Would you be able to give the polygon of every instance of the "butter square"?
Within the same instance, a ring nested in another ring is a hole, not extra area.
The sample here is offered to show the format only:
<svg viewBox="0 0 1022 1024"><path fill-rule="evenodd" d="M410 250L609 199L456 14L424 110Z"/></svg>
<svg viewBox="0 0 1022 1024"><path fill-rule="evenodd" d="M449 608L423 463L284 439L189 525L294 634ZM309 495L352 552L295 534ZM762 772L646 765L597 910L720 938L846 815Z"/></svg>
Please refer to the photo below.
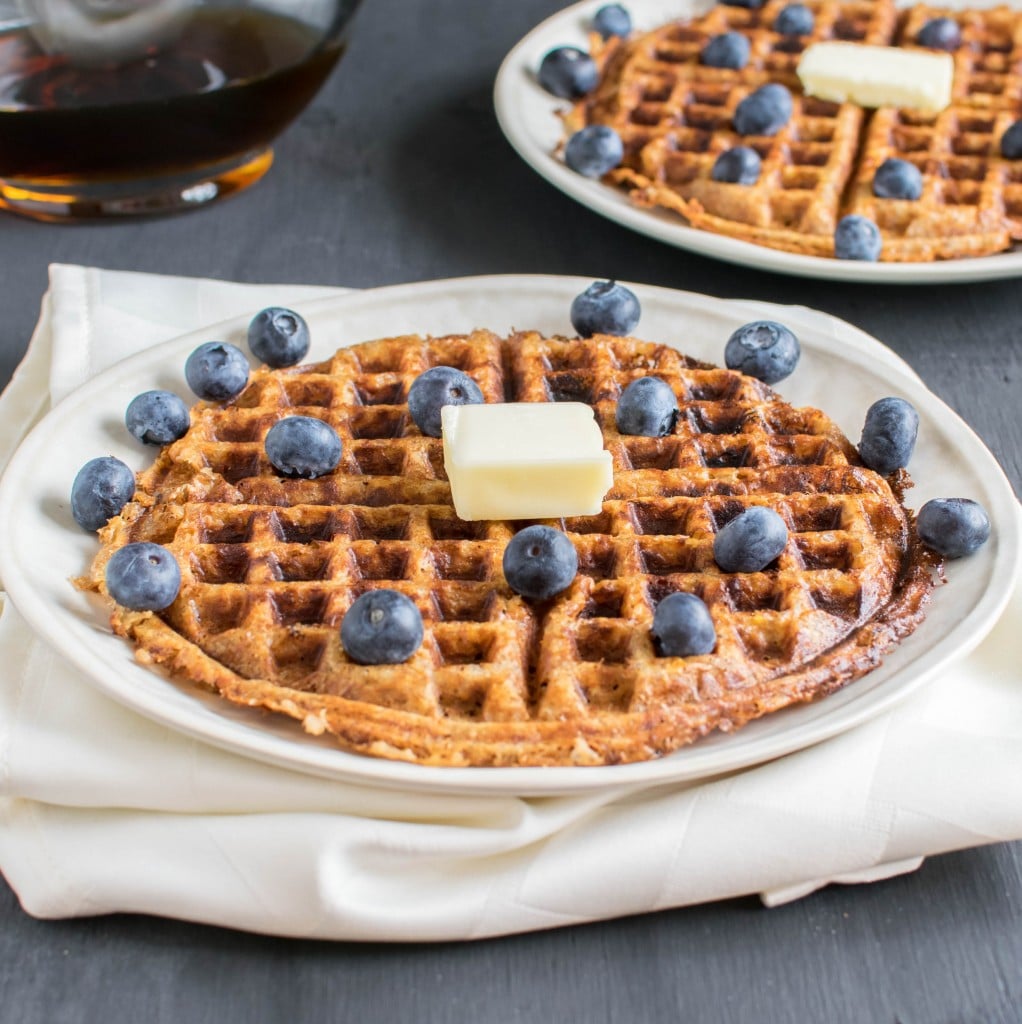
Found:
<svg viewBox="0 0 1022 1024"><path fill-rule="evenodd" d="M603 498L613 483L612 456L603 447L603 437L592 408L584 403L550 403L484 404L442 407L441 414L445 468L449 479L456 512L462 520L548 518L597 514L601 510Z"/></svg>
<svg viewBox="0 0 1022 1024"><path fill-rule="evenodd" d="M950 54L846 42L827 41L811 44L800 58L797 73L807 94L833 102L852 102L864 107L891 107L912 109L932 113L945 109L951 102L954 62Z"/></svg>

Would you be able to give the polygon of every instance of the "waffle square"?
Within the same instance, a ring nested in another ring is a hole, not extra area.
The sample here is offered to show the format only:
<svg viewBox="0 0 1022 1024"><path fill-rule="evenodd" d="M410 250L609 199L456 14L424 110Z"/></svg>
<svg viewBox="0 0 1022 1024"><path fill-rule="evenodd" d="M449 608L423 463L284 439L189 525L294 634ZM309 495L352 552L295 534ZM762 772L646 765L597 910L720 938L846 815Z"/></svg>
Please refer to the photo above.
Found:
<svg viewBox="0 0 1022 1024"><path fill-rule="evenodd" d="M864 139L863 150L847 200L847 212L865 215L879 225L883 238L883 258L914 261L984 255L1007 249L1014 238L1022 237L1022 162L1003 159L1000 152L1000 138L1017 117L1013 111L980 106L954 105L934 116L884 107L873 114ZM923 193L918 200L875 198L872 186L875 170L888 158L900 158L917 166L923 177Z"/></svg>
<svg viewBox="0 0 1022 1024"><path fill-rule="evenodd" d="M1022 163L1004 159L1000 152L1000 139L1022 110L1022 12L1005 7L957 11L917 4L902 17L895 44L912 48L921 27L935 17L952 17L961 27L963 43L954 53L955 68L952 105L936 115L884 107L872 115L863 139L861 155L847 202L847 211L867 216L881 227L886 258L912 261L982 255L1002 251L1022 235ZM877 199L872 192L872 178L880 164L889 157L907 160L918 167L923 177L923 193L919 200Z"/></svg>
<svg viewBox="0 0 1022 1024"><path fill-rule="evenodd" d="M715 729L726 730L790 704L819 697L873 667L887 648L920 621L931 583L906 513L887 481L860 465L853 446L821 411L792 408L758 380L691 360L671 347L625 338L562 339L522 331L506 339L478 330L469 336L389 338L341 349L326 362L294 369L257 371L234 403L196 405L186 437L167 447L139 480L135 499L101 533L102 546L84 586L104 593L103 566L118 547L142 539L167 546L180 564L183 585L176 601L161 614L114 608L112 626L137 644L138 656L240 704L280 712L355 752L438 765L606 764L659 757ZM437 364L458 366L474 378L489 402L572 400L591 404L614 462L614 483L598 515L545 521L568 534L578 553L579 573L569 588L552 600L534 605L512 592L502 574L502 550L526 521L460 521L452 505L440 440L421 435L407 413L407 391L418 373ZM363 666L348 660L338 638L343 615L360 593L384 586L414 600L426 625L423 646L403 665ZM261 441L275 421L292 413L321 417L339 431L345 451L336 471L314 480L280 478L266 459ZM746 507L757 504L777 509L790 528L789 544L774 564L758 574L724 574L712 560L713 535ZM708 604L719 638L714 654L686 659L658 657L648 630L658 601L677 591L696 593ZM673 434L662 438L623 436L615 429L615 400L632 379L658 375L674 389L682 411Z"/></svg>

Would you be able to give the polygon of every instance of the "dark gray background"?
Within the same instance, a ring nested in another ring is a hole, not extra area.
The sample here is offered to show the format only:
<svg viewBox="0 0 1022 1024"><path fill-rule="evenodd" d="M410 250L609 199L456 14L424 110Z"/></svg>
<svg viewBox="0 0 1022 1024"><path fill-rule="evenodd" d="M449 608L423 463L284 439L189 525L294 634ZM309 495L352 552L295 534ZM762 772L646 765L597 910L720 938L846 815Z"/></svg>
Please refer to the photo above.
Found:
<svg viewBox="0 0 1022 1024"><path fill-rule="evenodd" d="M51 261L235 279L366 286L480 273L539 272L622 278L726 296L808 304L845 318L889 343L985 438L1019 491L1021 472L1019 282L891 289L804 281L743 269L677 251L604 221L556 192L517 158L498 132L489 95L498 63L518 38L559 6L556 0L519 0L501 5L465 0L366 0L350 52L317 100L279 143L277 165L257 188L214 209L174 219L81 227L43 226L0 214L0 380L8 378L27 345ZM373 946L284 941L141 917L39 923L22 914L11 891L0 885L0 1021L46 1024L85 1021L257 1023L289 1019L373 1021L616 1021L704 1020L937 1022L1022 1021L1022 844L1013 844L933 858L916 874L867 887L833 888L770 912L751 899L473 945Z"/></svg>

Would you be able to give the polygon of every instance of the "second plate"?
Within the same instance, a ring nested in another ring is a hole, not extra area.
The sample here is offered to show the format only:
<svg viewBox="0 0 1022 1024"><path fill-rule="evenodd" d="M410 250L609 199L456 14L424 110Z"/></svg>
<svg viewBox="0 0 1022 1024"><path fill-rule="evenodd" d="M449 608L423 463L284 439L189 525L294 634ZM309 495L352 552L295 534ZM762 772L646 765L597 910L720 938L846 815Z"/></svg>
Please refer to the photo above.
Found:
<svg viewBox="0 0 1022 1024"><path fill-rule="evenodd" d="M1022 275L1022 249L989 256L922 263L874 263L824 258L785 252L689 227L681 217L668 211L642 209L631 203L623 191L583 177L568 168L554 152L562 138L560 114L569 104L545 92L536 81L536 71L545 53L566 43L587 50L592 15L606 0L587 0L559 12L536 27L510 51L499 70L494 91L495 108L502 131L522 158L553 185L590 209L622 225L676 247L742 265L796 276L868 283L932 284L1000 279ZM707 0L627 0L636 30L645 32L674 19L695 17L713 5ZM945 7L968 7L968 0L949 0Z"/></svg>

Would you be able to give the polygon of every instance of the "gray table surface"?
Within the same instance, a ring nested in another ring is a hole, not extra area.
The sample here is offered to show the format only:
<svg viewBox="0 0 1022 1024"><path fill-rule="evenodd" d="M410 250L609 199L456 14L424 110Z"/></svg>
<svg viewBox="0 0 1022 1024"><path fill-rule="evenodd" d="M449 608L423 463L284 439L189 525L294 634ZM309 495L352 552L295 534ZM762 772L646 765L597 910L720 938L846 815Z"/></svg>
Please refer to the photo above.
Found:
<svg viewBox="0 0 1022 1024"><path fill-rule="evenodd" d="M518 38L558 7L557 0L525 0L497 5L460 0L366 0L350 52L319 97L279 143L277 165L257 188L208 211L174 219L68 228L40 225L5 216L0 223L0 380L6 381L26 348L51 261L242 280L369 286L480 273L533 272L621 278L733 297L808 304L845 318L890 344L985 439L1018 490L1022 476L1022 351L1018 281L944 287L866 287L797 280L727 265L666 247L607 222L554 191L519 160L497 131L490 91L499 60ZM27 1024L82 1021L259 1022L306 1019L504 1022L511 1020L655 1021L681 1019L736 1021L1010 1022L1022 1020L1022 844L1007 844L933 858L913 875L865 887L835 887L770 912L750 899L467 945L379 946L287 941L132 915L46 923L25 916L11 891L0 883L0 1020Z"/></svg>

